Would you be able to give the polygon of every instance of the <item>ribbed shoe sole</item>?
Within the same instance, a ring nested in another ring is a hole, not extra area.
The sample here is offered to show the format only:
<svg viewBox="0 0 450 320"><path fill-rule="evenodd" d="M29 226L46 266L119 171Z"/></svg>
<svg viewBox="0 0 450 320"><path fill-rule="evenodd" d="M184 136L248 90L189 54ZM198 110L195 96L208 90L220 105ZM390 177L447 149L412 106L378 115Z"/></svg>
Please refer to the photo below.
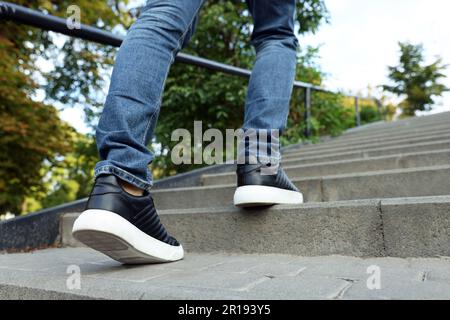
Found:
<svg viewBox="0 0 450 320"><path fill-rule="evenodd" d="M77 219L74 224L72 233L75 238L89 247L101 252L115 260L125 264L143 264L164 263L177 261L183 259L184 253L182 246L172 246L150 236L143 232L121 216L112 212L104 210L97 210L91 209L83 212Z"/></svg>
<svg viewBox="0 0 450 320"><path fill-rule="evenodd" d="M280 204L301 204L304 202L302 193L283 189L274 187L262 186L243 186L236 189L234 196L234 205L240 207L245 207L264 206Z"/></svg>

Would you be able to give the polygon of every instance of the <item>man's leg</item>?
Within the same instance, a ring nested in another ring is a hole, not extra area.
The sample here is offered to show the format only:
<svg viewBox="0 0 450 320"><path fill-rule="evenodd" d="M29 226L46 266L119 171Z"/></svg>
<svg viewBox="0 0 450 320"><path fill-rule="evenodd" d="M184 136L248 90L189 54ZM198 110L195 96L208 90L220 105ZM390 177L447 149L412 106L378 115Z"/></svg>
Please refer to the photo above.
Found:
<svg viewBox="0 0 450 320"><path fill-rule="evenodd" d="M249 85L245 111L244 130L257 132L259 137L256 146L250 142L246 148L246 165L238 164L238 187L234 199L236 205L245 206L284 203L300 203L304 200L299 192L286 176L282 170L278 168L280 160L279 143L279 136L285 128L289 111L289 106L296 72L297 52L298 43L294 30L295 0L247 0L248 7L253 17L254 23L252 42L256 50L256 57ZM266 144L266 139L261 139L266 133L268 138ZM266 164L270 164L273 169L268 168Z"/></svg>
<svg viewBox="0 0 450 320"><path fill-rule="evenodd" d="M170 236L160 221L152 199L148 191L152 184L151 175L148 166L154 157L146 147L152 136L158 117L164 85L170 67L178 51L190 38L203 0L149 0L138 19L131 28L117 55L109 92L97 131L97 142L101 160L96 166L95 171L96 180L85 210L74 223L73 234L78 240L120 262L129 264L177 261L184 257L183 249L176 239ZM142 190L142 196L131 195L122 181Z"/></svg>
<svg viewBox="0 0 450 320"><path fill-rule="evenodd" d="M153 154L146 148L153 134L159 113L164 85L171 65L177 53L188 40L192 32L203 0L149 0L137 20L130 29L124 42L118 52L112 76L110 88L96 134L98 149L102 160L95 166L95 177L105 173L112 174L142 189L149 189L152 184L152 177L148 165L153 161Z"/></svg>

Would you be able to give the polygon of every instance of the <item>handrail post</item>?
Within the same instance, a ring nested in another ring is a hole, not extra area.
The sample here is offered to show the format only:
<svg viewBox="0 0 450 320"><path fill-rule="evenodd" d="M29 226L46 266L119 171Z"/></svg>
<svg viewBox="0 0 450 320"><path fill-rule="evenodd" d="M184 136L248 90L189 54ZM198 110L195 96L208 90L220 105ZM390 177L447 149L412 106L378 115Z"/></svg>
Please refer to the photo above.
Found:
<svg viewBox="0 0 450 320"><path fill-rule="evenodd" d="M381 102L379 101L381 100L375 99L375 103L376 103L380 119L381 120L385 120L385 118L383 114L383 107Z"/></svg>
<svg viewBox="0 0 450 320"><path fill-rule="evenodd" d="M311 90L310 86L305 88L304 101L305 111L304 116L305 126L305 130L304 134L307 139L311 136Z"/></svg>
<svg viewBox="0 0 450 320"><path fill-rule="evenodd" d="M355 114L356 122L356 126L359 127L361 126L361 117L360 113L359 98L357 95L355 98Z"/></svg>

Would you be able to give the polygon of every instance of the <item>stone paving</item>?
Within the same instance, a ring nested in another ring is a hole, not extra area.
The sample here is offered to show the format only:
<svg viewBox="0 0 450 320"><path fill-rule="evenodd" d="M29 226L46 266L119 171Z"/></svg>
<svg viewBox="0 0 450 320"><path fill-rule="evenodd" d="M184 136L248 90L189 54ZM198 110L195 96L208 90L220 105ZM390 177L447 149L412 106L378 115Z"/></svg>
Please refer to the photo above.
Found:
<svg viewBox="0 0 450 320"><path fill-rule="evenodd" d="M285 255L194 254L189 252L183 261L165 265L123 266L103 255L87 248L66 248L37 251L31 254L8 254L0 255L0 299L254 299L258 300L273 299L450 299L450 258L442 257L422 259L373 258L369 259L335 256L307 258Z"/></svg>

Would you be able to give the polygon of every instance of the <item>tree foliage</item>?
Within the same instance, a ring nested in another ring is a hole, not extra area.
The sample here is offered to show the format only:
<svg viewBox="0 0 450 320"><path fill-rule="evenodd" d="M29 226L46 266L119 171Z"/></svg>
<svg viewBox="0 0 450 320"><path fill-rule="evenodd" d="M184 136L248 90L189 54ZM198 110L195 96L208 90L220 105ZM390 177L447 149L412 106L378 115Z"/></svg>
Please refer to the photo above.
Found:
<svg viewBox="0 0 450 320"><path fill-rule="evenodd" d="M24 211L25 200L27 196L35 196L47 191L52 183L47 183L50 173L63 163L64 157L74 150L73 129L61 120L57 110L52 104L56 100L71 106L78 102L85 103L87 111L92 109L95 94L104 84L103 76L99 73L104 65L111 63L112 53L111 49L78 40L67 40L61 49L58 45L58 37L54 34L9 21L0 21L0 214L8 211L19 213ZM118 4L113 1L93 1L81 0L76 3L82 11L83 22L110 30L127 19L122 19ZM67 7L73 4L73 1L58 1L40 0L30 1L16 0L15 3L52 14L65 17ZM45 73L39 68L38 61L43 59L52 61L54 68L51 72ZM43 85L47 90L46 100L39 102L36 98L37 89Z"/></svg>
<svg viewBox="0 0 450 320"><path fill-rule="evenodd" d="M408 43L399 43L400 49L400 58L399 65L389 67L389 78L394 85L383 85L384 90L391 92L399 96L405 96L405 99L399 105L402 110L404 116L414 116L416 111L426 111L432 109L436 98L449 89L439 81L447 76L443 73L447 66L442 63L441 57L434 62L428 65L424 65L424 50L423 45L416 45Z"/></svg>

